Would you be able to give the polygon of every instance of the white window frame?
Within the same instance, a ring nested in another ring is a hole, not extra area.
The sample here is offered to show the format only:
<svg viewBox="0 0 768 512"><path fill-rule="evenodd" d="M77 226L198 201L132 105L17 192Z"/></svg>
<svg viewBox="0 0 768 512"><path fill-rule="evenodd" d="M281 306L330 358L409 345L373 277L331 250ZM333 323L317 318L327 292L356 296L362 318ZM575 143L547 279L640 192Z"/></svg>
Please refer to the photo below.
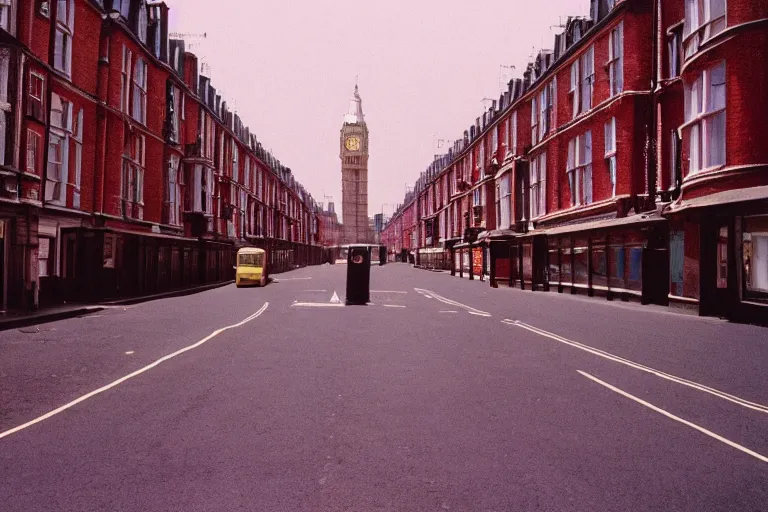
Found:
<svg viewBox="0 0 768 512"><path fill-rule="evenodd" d="M623 62L623 22L620 22L615 28L611 30L609 37L609 59L607 63L609 75L609 89L611 97L623 92L624 85Z"/></svg>
<svg viewBox="0 0 768 512"><path fill-rule="evenodd" d="M727 98L727 70L725 60L720 62L706 69L691 83L685 85L686 123L682 126L689 131L689 174L715 169L724 166L726 162L727 130L726 106ZM713 158L711 151L715 137L713 130L717 128L717 123L722 123L722 154L717 154L717 159ZM712 104L716 99L714 87L722 87L722 105L716 105ZM713 74L722 72L722 84L713 84Z"/></svg>
<svg viewBox="0 0 768 512"><path fill-rule="evenodd" d="M683 52L682 49L682 36L681 29L678 29L671 31L668 38L668 61L667 70L668 78L671 79L680 76L681 68L681 60Z"/></svg>
<svg viewBox="0 0 768 512"><path fill-rule="evenodd" d="M10 49L6 47L0 49L0 164L5 164L8 134L8 128L13 126L12 107L8 97L8 92L10 64Z"/></svg>
<svg viewBox="0 0 768 512"><path fill-rule="evenodd" d="M181 127L180 122L180 96L182 93L180 89L173 84L171 84L171 88L172 104L170 105L171 117L170 116L172 134L171 135L171 140L178 143L181 139L180 134Z"/></svg>
<svg viewBox="0 0 768 512"><path fill-rule="evenodd" d="M580 74L579 70L580 68L580 60L576 59L571 65L570 74L570 82L569 95L572 107L572 117L574 118L578 116L580 112Z"/></svg>
<svg viewBox="0 0 768 512"><path fill-rule="evenodd" d="M580 76L580 86L581 90L580 95L581 100L579 113L589 112L594 105L593 97L594 93L595 70L594 65L594 46L590 46L583 55L579 58L581 75Z"/></svg>
<svg viewBox="0 0 768 512"><path fill-rule="evenodd" d="M44 106L45 88L45 77L39 73L30 70L29 74L28 95L28 100L29 104L36 104L38 107L38 112L42 115L44 115L43 104ZM38 83L40 87L39 93L32 88ZM31 110L28 106L28 111L32 111Z"/></svg>
<svg viewBox="0 0 768 512"><path fill-rule="evenodd" d="M74 145L75 155L75 168L73 190L73 208L80 209L81 205L82 164L83 144L83 126L84 116L83 109L80 109L76 118L76 126L73 127L72 140Z"/></svg>
<svg viewBox="0 0 768 512"><path fill-rule="evenodd" d="M529 171L529 220L533 220L546 214L546 152L543 152L531 159Z"/></svg>
<svg viewBox="0 0 768 512"><path fill-rule="evenodd" d="M539 140L539 123L538 100L538 94L531 99L531 129L532 145L534 146L538 144Z"/></svg>
<svg viewBox="0 0 768 512"><path fill-rule="evenodd" d="M49 144L45 191L45 201L65 206L66 200L66 186L69 174L69 159L70 139L72 135L72 103L54 93L51 96L51 107L49 131ZM54 149L55 145L59 147L60 161L52 157L57 153ZM61 104L61 112L54 117L54 112L60 112L53 108ZM51 171L52 165L58 169L55 175Z"/></svg>
<svg viewBox="0 0 768 512"><path fill-rule="evenodd" d="M685 58L689 58L697 53L700 46L725 29L727 25L727 0L685 0L685 15L683 45ZM722 5L722 13L716 8Z"/></svg>
<svg viewBox="0 0 768 512"><path fill-rule="evenodd" d="M612 186L612 197L616 197L617 179L617 162L616 120L614 116L604 125L605 149L604 157L609 175L609 179Z"/></svg>
<svg viewBox="0 0 768 512"><path fill-rule="evenodd" d="M518 115L517 111L513 111L511 118L511 129L512 133L511 138L511 149L512 153L516 156L518 153L518 137L517 133L518 127Z"/></svg>
<svg viewBox="0 0 768 512"><path fill-rule="evenodd" d="M239 182L239 149L237 145L236 141L233 137L231 140L231 152L232 174L232 178L234 182Z"/></svg>
<svg viewBox="0 0 768 512"><path fill-rule="evenodd" d="M71 78L72 64L72 44L75 25L75 17L74 0L58 0L57 18L55 23L54 64L54 69L60 72L68 78ZM62 3L65 8L63 15L61 10Z"/></svg>
<svg viewBox="0 0 768 512"><path fill-rule="evenodd" d="M147 121L147 100L148 64L146 60L138 56L134 65L132 81L132 104L131 115L133 119L145 125Z"/></svg>
<svg viewBox="0 0 768 512"><path fill-rule="evenodd" d="M479 173L479 179L482 180L485 178L485 141L483 137L480 142L478 152L478 157L479 163L478 161Z"/></svg>
<svg viewBox="0 0 768 512"><path fill-rule="evenodd" d="M167 220L169 225L177 226L181 225L180 202L182 195L181 187L183 183L182 182L180 159L177 155L171 154L167 162L166 183L168 193Z"/></svg>
<svg viewBox="0 0 768 512"><path fill-rule="evenodd" d="M27 132L26 166L26 172L36 175L39 175L37 168L38 164L39 149L40 151L42 137L35 131L28 129Z"/></svg>
<svg viewBox="0 0 768 512"><path fill-rule="evenodd" d="M147 8L144 2L140 2L138 12L136 32L137 36L141 42L145 45L147 44L148 26Z"/></svg>
<svg viewBox="0 0 768 512"><path fill-rule="evenodd" d="M13 12L16 6L16 0L0 0L0 28L12 34L15 34L13 20Z"/></svg>
<svg viewBox="0 0 768 512"><path fill-rule="evenodd" d="M577 206L589 204L593 203L592 174L592 135L590 130L583 134L573 138L568 142L568 153L566 167L571 199L571 206Z"/></svg>
<svg viewBox="0 0 768 512"><path fill-rule="evenodd" d="M121 184L121 197L125 205L124 212L124 216L143 220L143 195L145 164L146 140L143 134L129 135L123 157L123 168Z"/></svg>
<svg viewBox="0 0 768 512"><path fill-rule="evenodd" d="M122 59L121 82L121 111L127 114L131 113L130 93L131 89L133 65L132 64L132 52L128 47L124 45L122 54L123 60Z"/></svg>

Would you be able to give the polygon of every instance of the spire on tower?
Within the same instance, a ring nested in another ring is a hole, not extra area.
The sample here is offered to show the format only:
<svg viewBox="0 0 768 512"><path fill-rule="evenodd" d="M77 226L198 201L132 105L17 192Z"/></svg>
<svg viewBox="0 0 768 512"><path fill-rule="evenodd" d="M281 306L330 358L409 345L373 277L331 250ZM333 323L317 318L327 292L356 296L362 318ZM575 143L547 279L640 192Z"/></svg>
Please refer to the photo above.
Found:
<svg viewBox="0 0 768 512"><path fill-rule="evenodd" d="M356 82L353 96L350 100L348 112L344 117L344 124L364 124L365 122L362 107L362 101L360 96L356 76Z"/></svg>

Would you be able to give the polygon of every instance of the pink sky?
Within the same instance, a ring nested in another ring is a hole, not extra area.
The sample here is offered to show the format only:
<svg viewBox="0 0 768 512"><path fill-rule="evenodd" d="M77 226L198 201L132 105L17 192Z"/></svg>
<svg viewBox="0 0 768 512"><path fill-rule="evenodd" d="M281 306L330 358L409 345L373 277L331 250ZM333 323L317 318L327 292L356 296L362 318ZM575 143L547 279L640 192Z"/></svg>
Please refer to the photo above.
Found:
<svg viewBox="0 0 768 512"><path fill-rule="evenodd" d="M332 196L341 211L341 179L339 154L339 132L357 76L370 135L369 215L383 211L388 215L403 198L406 184L411 186L438 151L434 139L458 139L483 111L482 98L498 98L500 65L516 65L515 76L520 76L535 49L552 47L558 23L568 15L583 15L589 12L589 0L533 0L441 1L425 0L339 1L167 0L171 8L171 30L192 33L207 32L207 38L194 53L204 54L211 67L212 83L268 149L290 169L320 203L326 195Z"/></svg>

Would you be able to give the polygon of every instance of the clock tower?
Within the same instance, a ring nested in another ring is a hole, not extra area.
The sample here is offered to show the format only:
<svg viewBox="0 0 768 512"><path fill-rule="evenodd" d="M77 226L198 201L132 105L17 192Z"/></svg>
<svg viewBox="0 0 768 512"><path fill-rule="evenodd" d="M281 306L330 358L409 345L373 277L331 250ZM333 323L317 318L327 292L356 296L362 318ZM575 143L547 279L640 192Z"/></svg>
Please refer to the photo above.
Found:
<svg viewBox="0 0 768 512"><path fill-rule="evenodd" d="M354 94L350 100L349 109L344 119L340 134L340 155L342 166L342 202L343 240L345 244L354 243L367 243L372 242L372 234L369 227L368 210L368 131L364 118L360 96L356 84Z"/></svg>

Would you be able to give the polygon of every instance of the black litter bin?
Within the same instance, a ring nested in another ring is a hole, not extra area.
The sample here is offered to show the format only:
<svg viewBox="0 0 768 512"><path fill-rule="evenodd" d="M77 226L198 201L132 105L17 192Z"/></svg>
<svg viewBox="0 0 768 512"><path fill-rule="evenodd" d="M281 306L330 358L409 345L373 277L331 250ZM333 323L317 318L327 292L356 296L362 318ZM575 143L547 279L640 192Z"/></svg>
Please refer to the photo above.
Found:
<svg viewBox="0 0 768 512"><path fill-rule="evenodd" d="M353 245L348 250L346 296L346 305L364 305L368 303L370 298L370 264L371 264L369 247L364 245L357 246Z"/></svg>
<svg viewBox="0 0 768 512"><path fill-rule="evenodd" d="M379 259L379 265L381 266L385 264L386 263L387 255L387 251L385 246L380 246L379 249L378 253Z"/></svg>

